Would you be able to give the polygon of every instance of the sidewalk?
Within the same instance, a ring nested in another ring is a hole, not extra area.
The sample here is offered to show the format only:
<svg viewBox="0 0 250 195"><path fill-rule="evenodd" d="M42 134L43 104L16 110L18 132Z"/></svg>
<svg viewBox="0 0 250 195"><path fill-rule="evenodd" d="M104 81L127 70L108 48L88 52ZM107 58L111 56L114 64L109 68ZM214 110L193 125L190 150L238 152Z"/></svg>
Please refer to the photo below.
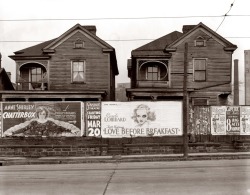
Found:
<svg viewBox="0 0 250 195"><path fill-rule="evenodd" d="M17 165L43 164L66 164L89 163L113 163L128 162L132 162L167 161L181 161L188 160L186 161L197 160L211 160L234 159L250 159L250 152L228 152L224 153L189 153L187 158L185 159L182 154L165 154L131 155L126 155L104 156L93 156L71 157L66 156L64 157L60 156L56 157L41 157L37 158L19 157L0 157L0 166Z"/></svg>

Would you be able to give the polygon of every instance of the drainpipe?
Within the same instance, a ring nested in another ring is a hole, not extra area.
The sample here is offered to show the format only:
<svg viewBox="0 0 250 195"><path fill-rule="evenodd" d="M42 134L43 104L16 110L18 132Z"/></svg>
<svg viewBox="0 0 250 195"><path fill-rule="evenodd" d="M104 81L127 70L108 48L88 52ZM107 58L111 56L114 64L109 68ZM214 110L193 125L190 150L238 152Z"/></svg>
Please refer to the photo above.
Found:
<svg viewBox="0 0 250 195"><path fill-rule="evenodd" d="M237 105L235 106L239 105L239 80L238 65L238 59L235 59L234 62L234 91L233 89L234 93L234 105Z"/></svg>

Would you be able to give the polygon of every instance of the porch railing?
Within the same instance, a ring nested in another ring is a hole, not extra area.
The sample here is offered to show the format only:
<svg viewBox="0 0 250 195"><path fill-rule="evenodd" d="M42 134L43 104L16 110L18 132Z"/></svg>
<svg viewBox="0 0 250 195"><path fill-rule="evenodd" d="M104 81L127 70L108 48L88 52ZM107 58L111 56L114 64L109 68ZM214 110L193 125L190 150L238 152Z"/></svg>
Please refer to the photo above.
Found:
<svg viewBox="0 0 250 195"><path fill-rule="evenodd" d="M16 89L16 90L21 91L25 91L23 90L28 91L26 90L31 91L36 90L41 91L48 90L48 84L45 82L17 82Z"/></svg>

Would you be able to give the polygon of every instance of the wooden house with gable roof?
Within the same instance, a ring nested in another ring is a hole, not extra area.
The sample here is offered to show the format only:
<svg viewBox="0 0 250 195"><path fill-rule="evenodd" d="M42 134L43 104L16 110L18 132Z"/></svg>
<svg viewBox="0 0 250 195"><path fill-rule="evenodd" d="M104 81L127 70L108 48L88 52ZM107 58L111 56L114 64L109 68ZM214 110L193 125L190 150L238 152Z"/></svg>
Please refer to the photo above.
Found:
<svg viewBox="0 0 250 195"><path fill-rule="evenodd" d="M102 100L105 101L111 101L115 100L115 76L119 74L116 57L115 49L96 35L96 26L84 26L77 24L57 38L53 39L31 47L14 52L14 55L8 56L16 62L16 91L2 91L2 97L4 101L88 101Z"/></svg>
<svg viewBox="0 0 250 195"><path fill-rule="evenodd" d="M196 25L183 25L183 33L175 31L151 42L136 49L131 52L131 59L128 60L128 75L131 80L131 88L127 90L127 96L130 101L137 100L164 100L183 99L184 62L185 44L188 43L187 60L187 88L192 105L228 105L228 96L232 91L231 86L232 64L232 54L238 47L231 43L214 31L202 23Z"/></svg>

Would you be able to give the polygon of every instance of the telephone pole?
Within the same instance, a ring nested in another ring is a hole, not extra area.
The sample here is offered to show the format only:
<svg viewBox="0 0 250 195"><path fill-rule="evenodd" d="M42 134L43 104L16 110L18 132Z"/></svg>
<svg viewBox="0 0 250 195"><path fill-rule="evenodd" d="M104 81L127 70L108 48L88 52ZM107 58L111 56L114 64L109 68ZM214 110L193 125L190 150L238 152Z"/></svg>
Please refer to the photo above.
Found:
<svg viewBox="0 0 250 195"><path fill-rule="evenodd" d="M183 155L185 159L188 157L188 133L187 135L188 127L188 111L189 101L187 89L187 75L188 57L188 43L185 43L184 58L184 70L183 87Z"/></svg>

